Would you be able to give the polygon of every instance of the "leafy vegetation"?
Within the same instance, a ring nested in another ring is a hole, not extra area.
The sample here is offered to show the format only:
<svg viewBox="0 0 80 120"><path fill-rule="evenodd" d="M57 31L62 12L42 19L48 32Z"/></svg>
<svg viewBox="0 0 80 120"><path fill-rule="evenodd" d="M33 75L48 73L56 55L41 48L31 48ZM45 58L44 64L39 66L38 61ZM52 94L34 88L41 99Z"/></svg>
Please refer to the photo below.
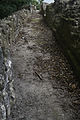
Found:
<svg viewBox="0 0 80 120"><path fill-rule="evenodd" d="M7 17L8 15L12 14L14 11L16 11L22 8L23 5L30 5L30 3L36 5L38 9L40 8L40 4L43 0L39 0L39 2L37 0L0 0L0 19L4 18L4 17ZM40 2L40 3L39 3Z"/></svg>

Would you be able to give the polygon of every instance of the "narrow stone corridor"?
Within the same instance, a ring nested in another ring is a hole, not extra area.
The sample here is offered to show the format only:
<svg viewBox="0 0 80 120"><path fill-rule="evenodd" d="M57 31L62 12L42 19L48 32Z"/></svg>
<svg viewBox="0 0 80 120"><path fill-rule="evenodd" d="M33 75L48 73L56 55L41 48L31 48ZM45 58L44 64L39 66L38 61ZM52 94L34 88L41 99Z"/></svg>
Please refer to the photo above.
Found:
<svg viewBox="0 0 80 120"><path fill-rule="evenodd" d="M75 114L76 110L71 107L72 105L72 101L74 94L73 92L69 92L68 89L68 84L71 80L75 81L75 77L68 63L57 44L53 35L51 31L44 23L41 15L35 13L31 15L30 15L27 21L20 30L17 38L15 42L13 42L12 49L12 56L11 54L13 65L14 79L14 84L16 99L15 105L13 106L10 120L78 120ZM72 91L72 86L71 89Z"/></svg>

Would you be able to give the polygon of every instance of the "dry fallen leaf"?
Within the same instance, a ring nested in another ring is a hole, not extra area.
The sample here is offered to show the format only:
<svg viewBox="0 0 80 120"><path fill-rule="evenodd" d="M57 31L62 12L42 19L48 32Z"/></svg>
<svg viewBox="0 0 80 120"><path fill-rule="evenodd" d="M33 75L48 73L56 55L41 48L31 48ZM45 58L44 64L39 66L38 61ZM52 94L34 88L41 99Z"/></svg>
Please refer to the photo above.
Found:
<svg viewBox="0 0 80 120"><path fill-rule="evenodd" d="M72 89L76 89L76 85L74 84L72 84Z"/></svg>

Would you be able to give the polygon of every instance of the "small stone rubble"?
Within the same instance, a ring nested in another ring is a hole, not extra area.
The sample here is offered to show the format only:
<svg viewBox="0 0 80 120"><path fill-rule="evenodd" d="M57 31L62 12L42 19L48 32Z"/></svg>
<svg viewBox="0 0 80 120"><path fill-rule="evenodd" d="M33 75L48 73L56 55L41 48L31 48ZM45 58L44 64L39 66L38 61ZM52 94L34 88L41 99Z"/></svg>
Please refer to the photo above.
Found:
<svg viewBox="0 0 80 120"><path fill-rule="evenodd" d="M80 113L79 109L74 106L79 106L79 103L76 91L77 91L77 84L75 84L76 79L71 70L69 65L66 59L62 53L51 31L44 23L41 15L36 13L34 13L29 16L24 28L21 27L19 31L20 31L18 38L12 46L12 57L14 73L15 77L14 84L15 89L16 101L11 113L11 119L9 120L80 120L79 112ZM73 102L78 104L73 106Z"/></svg>

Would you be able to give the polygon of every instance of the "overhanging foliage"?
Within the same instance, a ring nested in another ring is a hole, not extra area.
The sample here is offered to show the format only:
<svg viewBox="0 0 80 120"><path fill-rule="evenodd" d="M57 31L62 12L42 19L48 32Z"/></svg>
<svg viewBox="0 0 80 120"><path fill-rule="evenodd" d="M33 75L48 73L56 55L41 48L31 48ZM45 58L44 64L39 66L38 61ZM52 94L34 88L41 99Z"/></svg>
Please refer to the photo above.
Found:
<svg viewBox="0 0 80 120"><path fill-rule="evenodd" d="M1 19L8 16L9 15L15 11L21 9L21 8L24 4L29 5L32 0L0 0L0 19Z"/></svg>

